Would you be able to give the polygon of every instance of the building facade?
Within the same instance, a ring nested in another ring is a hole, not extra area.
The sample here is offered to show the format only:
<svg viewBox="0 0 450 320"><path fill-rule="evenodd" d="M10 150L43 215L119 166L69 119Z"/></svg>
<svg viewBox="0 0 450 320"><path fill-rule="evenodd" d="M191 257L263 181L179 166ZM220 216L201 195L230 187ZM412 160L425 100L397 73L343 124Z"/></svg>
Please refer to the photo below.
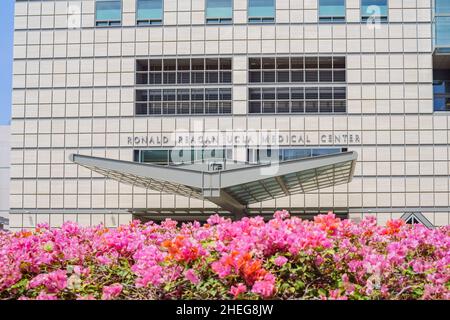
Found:
<svg viewBox="0 0 450 320"><path fill-rule="evenodd" d="M10 168L10 126L4 125L0 125L0 229L7 229L9 225L9 198L10 190L9 186L10 182L10 176L9 172Z"/></svg>
<svg viewBox="0 0 450 320"><path fill-rule="evenodd" d="M389 219L402 217L435 226L449 225L450 215L450 130L450 62L447 49L450 45L450 6L446 0L93 0L72 1L38 0L16 0L15 21L11 169L11 228L28 228L45 221L55 228L65 221L75 221L85 225L103 223L110 228L127 222L134 217L145 219L204 217L224 209L207 199L184 196L171 189L145 187L146 183L136 184L129 178L121 180L91 162L90 166L80 164L73 155L118 160L130 163L148 163L165 167L176 164L171 151L175 146L190 161L259 163L265 154L276 154L280 160L311 158L352 152L358 156L350 182L254 203L248 207L248 214L270 214L278 207L306 217L331 210L355 220L375 215L381 225Z"/></svg>

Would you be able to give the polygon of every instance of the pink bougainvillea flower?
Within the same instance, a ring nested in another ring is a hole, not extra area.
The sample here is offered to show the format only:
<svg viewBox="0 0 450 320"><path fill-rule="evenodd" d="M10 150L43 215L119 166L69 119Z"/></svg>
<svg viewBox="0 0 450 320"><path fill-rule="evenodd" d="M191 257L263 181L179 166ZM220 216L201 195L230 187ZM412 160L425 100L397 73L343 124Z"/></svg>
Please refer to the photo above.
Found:
<svg viewBox="0 0 450 320"><path fill-rule="evenodd" d="M188 279L192 284L196 285L200 283L200 279L199 278L193 269L190 269L186 271L185 274L186 279Z"/></svg>
<svg viewBox="0 0 450 320"><path fill-rule="evenodd" d="M274 261L275 265L279 266L280 267L286 264L288 260L286 257L282 256L278 256Z"/></svg>
<svg viewBox="0 0 450 320"><path fill-rule="evenodd" d="M240 283L235 286L232 286L230 290L230 293L235 297L233 298L238 298L238 296L246 292L247 292L247 286L242 283Z"/></svg>
<svg viewBox="0 0 450 320"><path fill-rule="evenodd" d="M120 284L117 283L112 285L103 287L103 292L102 299L105 300L111 300L117 298L121 293L123 288L124 287Z"/></svg>

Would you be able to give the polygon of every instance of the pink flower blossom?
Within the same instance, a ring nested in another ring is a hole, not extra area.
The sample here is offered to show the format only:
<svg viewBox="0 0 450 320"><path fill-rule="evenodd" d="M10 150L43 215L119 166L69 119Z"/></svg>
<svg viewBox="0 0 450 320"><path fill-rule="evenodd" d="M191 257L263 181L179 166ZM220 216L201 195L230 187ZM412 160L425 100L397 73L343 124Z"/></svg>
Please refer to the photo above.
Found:
<svg viewBox="0 0 450 320"><path fill-rule="evenodd" d="M247 286L242 283L240 283L235 286L232 286L230 290L230 293L236 298L240 295L246 292L247 290Z"/></svg>
<svg viewBox="0 0 450 320"><path fill-rule="evenodd" d="M120 284L117 283L112 285L103 287L103 292L102 299L105 300L111 300L117 298L121 293L123 288L124 287Z"/></svg>
<svg viewBox="0 0 450 320"><path fill-rule="evenodd" d="M192 284L196 285L200 283L200 279L199 278L193 269L190 269L186 271L185 274L186 279L188 279Z"/></svg>
<svg viewBox="0 0 450 320"><path fill-rule="evenodd" d="M278 256L274 261L275 265L279 266L280 267L286 264L288 260L286 257L282 256Z"/></svg>
<svg viewBox="0 0 450 320"><path fill-rule="evenodd" d="M28 285L29 288L35 288L40 286L44 286L47 288L47 292L52 293L56 293L60 291L65 289L67 285L67 276L65 270L58 270L53 272L45 274L41 274L37 276L30 281Z"/></svg>

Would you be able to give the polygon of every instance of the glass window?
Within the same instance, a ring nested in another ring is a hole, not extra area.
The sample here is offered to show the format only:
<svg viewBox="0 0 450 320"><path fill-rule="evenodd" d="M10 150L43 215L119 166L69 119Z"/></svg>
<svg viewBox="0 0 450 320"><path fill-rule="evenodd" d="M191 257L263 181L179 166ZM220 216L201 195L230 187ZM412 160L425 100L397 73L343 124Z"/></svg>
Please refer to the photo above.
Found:
<svg viewBox="0 0 450 320"><path fill-rule="evenodd" d="M233 9L232 0L206 0L206 23L231 23L232 21Z"/></svg>
<svg viewBox="0 0 450 320"><path fill-rule="evenodd" d="M250 23L254 23L275 22L275 5L274 0L249 0L248 5L248 18Z"/></svg>
<svg viewBox="0 0 450 320"><path fill-rule="evenodd" d="M450 16L440 16L435 18L435 46L438 47L450 47Z"/></svg>
<svg viewBox="0 0 450 320"><path fill-rule="evenodd" d="M450 14L450 1L448 0L435 0L435 4L436 8L435 10L437 15L442 14Z"/></svg>
<svg viewBox="0 0 450 320"><path fill-rule="evenodd" d="M387 0L361 0L361 13L362 21L366 21L372 18L376 21L387 21L388 13L388 9Z"/></svg>
<svg viewBox="0 0 450 320"><path fill-rule="evenodd" d="M448 81L435 80L433 85L434 97L434 111L450 111L450 80Z"/></svg>
<svg viewBox="0 0 450 320"><path fill-rule="evenodd" d="M159 24L158 25L162 23L163 11L163 5L162 0L138 0L137 5L137 25Z"/></svg>
<svg viewBox="0 0 450 320"><path fill-rule="evenodd" d="M319 0L319 21L324 22L344 22L345 20L346 13L345 0Z"/></svg>
<svg viewBox="0 0 450 320"><path fill-rule="evenodd" d="M121 0L96 0L96 26L114 26L121 25L121 18L122 14L121 9Z"/></svg>

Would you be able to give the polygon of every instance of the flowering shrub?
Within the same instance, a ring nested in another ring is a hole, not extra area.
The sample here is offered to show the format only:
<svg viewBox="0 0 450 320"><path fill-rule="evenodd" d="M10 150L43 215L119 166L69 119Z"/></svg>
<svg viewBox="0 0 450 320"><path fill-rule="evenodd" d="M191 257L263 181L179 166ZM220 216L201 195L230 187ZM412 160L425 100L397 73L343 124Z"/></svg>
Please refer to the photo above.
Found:
<svg viewBox="0 0 450 320"><path fill-rule="evenodd" d="M82 228L73 223L65 223L61 229L51 229L43 224L32 231L24 231L13 233L0 232L0 299L450 299L450 227L430 230L422 226L408 226L402 220L390 221L385 227L377 226L374 219L367 219L358 224L346 220L342 221L331 214L317 216L314 221L305 221L291 216L285 211L277 211L272 220L266 222L260 217L243 219L235 222L218 216L212 216L204 226L197 222L177 226L176 222L168 220L160 224L134 222L111 230L102 226Z"/></svg>

